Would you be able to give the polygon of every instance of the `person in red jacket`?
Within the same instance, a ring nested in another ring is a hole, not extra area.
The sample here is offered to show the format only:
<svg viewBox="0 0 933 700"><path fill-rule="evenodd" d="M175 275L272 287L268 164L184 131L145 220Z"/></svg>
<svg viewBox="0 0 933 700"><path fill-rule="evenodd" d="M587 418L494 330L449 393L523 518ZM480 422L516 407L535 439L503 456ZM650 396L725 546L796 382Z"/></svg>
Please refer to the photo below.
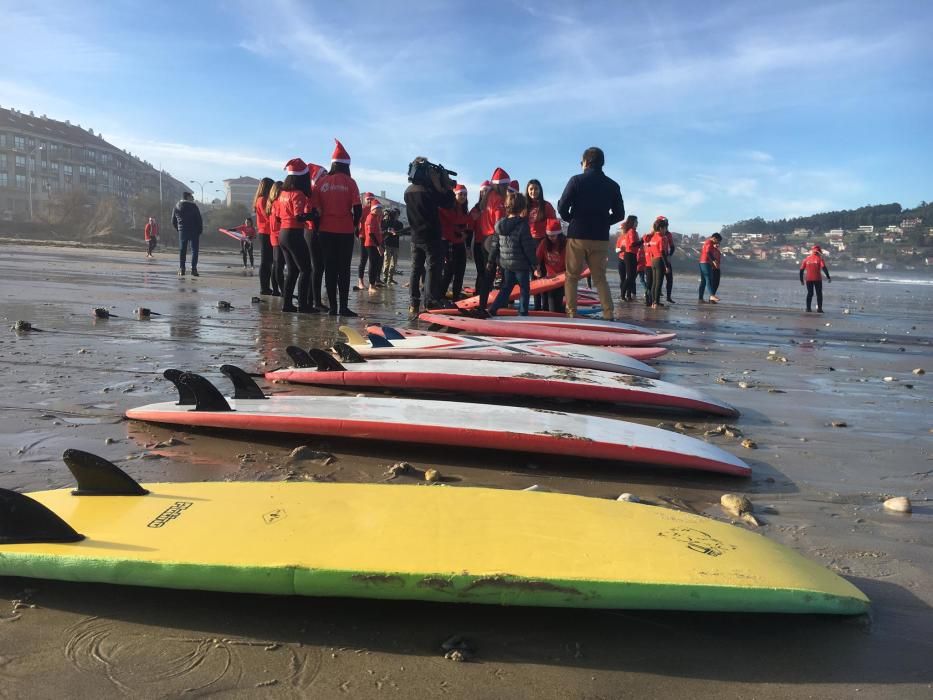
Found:
<svg viewBox="0 0 933 700"><path fill-rule="evenodd" d="M719 275L715 274L720 268L721 253L718 246L722 238L719 233L714 233L703 244L699 260L700 278L698 293L700 303L705 303L705 291L708 284L710 291L710 303L718 303L719 299L717 295L719 280Z"/></svg>
<svg viewBox="0 0 933 700"><path fill-rule="evenodd" d="M330 315L357 316L348 306L351 267L355 236L362 214L362 209L358 187L350 174L350 155L337 139L329 173L315 189L313 195L313 204L318 220L319 237L324 258L325 279Z"/></svg>
<svg viewBox="0 0 933 700"><path fill-rule="evenodd" d="M373 198L369 215L365 219L365 223L363 244L368 251L369 269L369 293L375 293L378 289L377 285L380 279L382 268L382 261L384 240L381 226L382 220L383 206L377 199Z"/></svg>
<svg viewBox="0 0 933 700"><path fill-rule="evenodd" d="M241 241L241 253L243 260L244 269L254 268L253 247L253 243L257 234L251 218L247 217L244 223L230 230L239 232L244 235ZM249 261L249 265L247 265L247 257Z"/></svg>
<svg viewBox="0 0 933 700"><path fill-rule="evenodd" d="M668 225L666 217L658 216L652 226L652 230L643 238L646 262L646 274L650 291L650 297L646 304L655 309L664 306L660 301L661 287L664 275L667 243L664 231Z"/></svg>
<svg viewBox="0 0 933 700"><path fill-rule="evenodd" d="M615 250L619 260L618 266L621 288L621 296L624 301L633 301L635 297L637 269L637 252L642 243L637 232L638 218L630 214L623 223L616 241Z"/></svg>
<svg viewBox="0 0 933 700"><path fill-rule="evenodd" d="M543 188L540 181L536 179L530 179L526 185L527 217L532 237L537 242L545 239L547 222L558 217L551 203L544 199ZM534 310L544 309L542 295L536 294L534 298Z"/></svg>
<svg viewBox="0 0 933 700"><path fill-rule="evenodd" d="M358 228L357 235L361 243L361 252L358 267L358 284L353 289L361 290L366 288L364 281L364 277L368 261L369 249L365 244L365 230L368 218L372 215L372 204L375 199L375 195L369 191L362 194L362 213Z"/></svg>
<svg viewBox="0 0 933 700"><path fill-rule="evenodd" d="M147 257L152 258L158 239L159 230L158 225L153 217L149 217L144 229L144 239L147 244Z"/></svg>
<svg viewBox="0 0 933 700"><path fill-rule="evenodd" d="M256 228L258 233L260 246L260 261L259 278L261 295L271 295L277 290L277 286L271 286L274 255L273 248L271 244L268 215L266 213L266 206L269 194L274 182L271 178L265 177L260 180L254 198L253 205Z"/></svg>
<svg viewBox="0 0 933 700"><path fill-rule="evenodd" d="M454 187L455 206L449 209L438 208L442 237L447 246L443 269L440 295L443 299L452 284L452 297L455 302L461 297L467 257L467 238L472 229L473 220L468 211L468 190L463 184L459 183Z"/></svg>
<svg viewBox="0 0 933 700"><path fill-rule="evenodd" d="M283 185L283 181L275 181L270 189L269 194L265 201L264 210L268 220L270 245L273 251L272 262L272 268L270 272L270 287L272 296L281 296L284 285L285 271L285 257L279 245L280 224L278 218L273 216L276 210L276 203L279 197Z"/></svg>
<svg viewBox="0 0 933 700"><path fill-rule="evenodd" d="M828 283L831 283L830 273L823 258L820 246L814 244L810 254L801 262L799 276L801 285L806 284L807 291L806 304L806 312L812 312L811 306L814 292L817 299L817 313L823 313L822 302L823 304L821 273L825 274Z"/></svg>
<svg viewBox="0 0 933 700"><path fill-rule="evenodd" d="M483 197L482 191L480 202L482 208L479 209L473 244L474 261L477 272L476 288L481 297L481 309L485 310L486 306L481 289L485 289L488 297L488 290L492 288L495 272L491 279L487 279L488 252L484 242L495 233L495 226L498 221L506 216L505 205L505 197L511 180L507 172L502 167L496 167L489 181L490 187Z"/></svg>
<svg viewBox="0 0 933 700"><path fill-rule="evenodd" d="M646 258L644 245L640 245L637 249L636 258L636 273L642 284L642 287L645 297L647 303L650 287L646 278Z"/></svg>
<svg viewBox="0 0 933 700"><path fill-rule="evenodd" d="M547 221L545 227L545 238L541 239L537 246L536 256L539 266L535 273L535 278L546 277L554 277L565 272L566 266L566 238L563 234L560 220L555 216ZM542 310L563 313L565 312L564 299L564 286L562 285L542 295Z"/></svg>
<svg viewBox="0 0 933 700"><path fill-rule="evenodd" d="M305 222L311 218L311 192L309 168L301 158L293 158L285 165L286 177L272 214L273 220L277 222L280 228L279 237L279 246L284 254L287 270L283 291L282 312L318 313L318 309L308 304L311 279L311 265L310 254L304 238ZM292 302L297 287L298 307Z"/></svg>

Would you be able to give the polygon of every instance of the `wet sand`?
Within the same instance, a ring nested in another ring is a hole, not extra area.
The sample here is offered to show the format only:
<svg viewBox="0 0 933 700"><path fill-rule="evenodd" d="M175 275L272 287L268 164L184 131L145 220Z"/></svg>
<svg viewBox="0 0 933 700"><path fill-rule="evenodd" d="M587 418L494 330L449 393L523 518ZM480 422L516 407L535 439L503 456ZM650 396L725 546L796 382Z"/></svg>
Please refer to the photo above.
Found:
<svg viewBox="0 0 933 700"><path fill-rule="evenodd" d="M932 370L933 286L842 279L825 286L827 314L803 314L803 292L792 269L786 279L733 279L726 269L719 306L696 306L693 266L680 262L673 307L656 311L628 304L623 312L635 322L678 332L671 353L657 361L663 379L702 389L743 411L736 424L759 448L751 451L725 435L706 438L743 457L755 470L750 480L501 453L343 440L178 431L123 420L124 409L175 395L160 373L168 366L198 371L216 380L223 362L256 372L286 364L285 346L327 344L338 338L333 318L282 315L269 297L254 305L259 280L241 270L238 255L210 252L202 258L200 279L175 277L175 255L162 251L152 262L132 252L4 245L0 247L0 318L7 327L22 318L42 332L0 332L0 365L7 390L0 400L0 486L24 491L72 485L59 456L66 447L84 448L114 461L140 481L320 479L378 483L398 460L438 469L454 487L525 488L534 484L558 491L608 499L629 491L649 502L727 519L717 504L724 491L748 494L766 523L761 532L848 577L872 599L872 615L858 618L555 610L233 595L14 579L0 579L0 690L6 696L222 694L226 696L333 697L748 697L930 697L933 680L933 527L929 375L914 376L912 368ZM406 325L407 291L400 285L375 295L351 291L351 306L369 321ZM577 403L572 409L655 424L682 422L698 438L721 422L694 416L649 415ZM474 663L445 661L440 644L454 634L466 635L477 651ZM333 464L287 462L288 452L302 443L334 454ZM915 504L912 515L889 514L880 507L886 495L908 495ZM137 305L161 314L143 322L133 317ZM272 392L314 393L313 389L275 385ZM116 317L100 321L91 311L106 306ZM235 308L219 312L217 301L228 300Z"/></svg>

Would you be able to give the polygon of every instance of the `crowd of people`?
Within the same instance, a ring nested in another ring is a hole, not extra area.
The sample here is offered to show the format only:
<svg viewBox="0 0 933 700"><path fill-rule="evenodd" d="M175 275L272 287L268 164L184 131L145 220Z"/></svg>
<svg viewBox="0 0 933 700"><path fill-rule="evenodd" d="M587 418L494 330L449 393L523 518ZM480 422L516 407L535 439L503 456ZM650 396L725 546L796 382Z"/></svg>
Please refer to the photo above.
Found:
<svg viewBox="0 0 933 700"><path fill-rule="evenodd" d="M410 184L404 196L411 238L410 317L415 319L422 309L450 309L456 301L474 292L479 298L478 308L470 313L482 316L496 316L519 286L519 315L527 315L531 309L576 315L578 282L585 274L598 292L603 319L614 320L614 304L607 277L610 227L622 222L614 244L622 303L635 303L640 280L645 304L654 310L674 303L672 258L677 247L666 216L657 216L645 236L638 235L638 216L626 216L620 186L603 172L605 157L602 150L593 146L582 153L580 173L570 178L555 208L545 197L540 180L530 179L524 189L499 166L480 187L476 204L469 208L467 187L450 179L451 173L419 156L409 167ZM395 285L400 237L405 230L397 208L385 206L372 192L361 193L351 174L349 153L337 139L329 169L296 157L286 163L284 180L261 179L254 198L255 226L252 217L234 229L240 239L244 269L253 267L253 242L258 238L260 246L260 294L282 297L282 312L356 316L349 303L353 251L357 240L361 243L355 289L371 293ZM190 193L186 193L173 212L172 224L179 234L180 277L186 274L187 247L191 247L191 274L197 277L198 243L203 221ZM698 302L716 304L721 272L720 233L714 233L704 241L700 252ZM818 312L822 312L821 272L831 279L818 245L800 266L800 281L807 286L807 312L815 294ZM564 284L532 295L532 280L564 275ZM144 229L150 258L158 236L156 224L151 218ZM474 289L465 288L466 267L471 260L476 268ZM499 290L491 306L488 298L496 285Z"/></svg>

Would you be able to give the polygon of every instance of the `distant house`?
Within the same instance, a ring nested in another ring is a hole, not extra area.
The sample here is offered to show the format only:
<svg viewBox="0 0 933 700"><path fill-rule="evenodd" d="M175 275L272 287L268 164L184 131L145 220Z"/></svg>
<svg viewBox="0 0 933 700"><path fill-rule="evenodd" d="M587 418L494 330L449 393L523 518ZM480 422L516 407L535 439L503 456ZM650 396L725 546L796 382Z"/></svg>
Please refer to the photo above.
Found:
<svg viewBox="0 0 933 700"><path fill-rule="evenodd" d="M842 239L846 233L844 229L832 229L826 235L829 240L835 239Z"/></svg>
<svg viewBox="0 0 933 700"><path fill-rule="evenodd" d="M769 250L762 248L756 248L758 247L752 249L751 254L752 257L759 260L767 260L769 256Z"/></svg>
<svg viewBox="0 0 933 700"><path fill-rule="evenodd" d="M226 206L230 207L236 204L242 204L251 210L253 205L254 197L260 181L255 178L247 176L242 176L237 178L224 180L226 196Z"/></svg>
<svg viewBox="0 0 933 700"><path fill-rule="evenodd" d="M885 228L886 232L890 233L899 234L903 234L903 230L900 226L892 225Z"/></svg>
<svg viewBox="0 0 933 700"><path fill-rule="evenodd" d="M919 226L923 223L921 218L906 218L900 222L900 226L902 230L906 230L914 228Z"/></svg>
<svg viewBox="0 0 933 700"><path fill-rule="evenodd" d="M809 238L812 234L812 230L805 228L797 228L792 232L791 236L795 238Z"/></svg>
<svg viewBox="0 0 933 700"><path fill-rule="evenodd" d="M866 234L870 234L874 233L874 225L863 225L858 227L857 232Z"/></svg>
<svg viewBox="0 0 933 700"><path fill-rule="evenodd" d="M796 260L797 256L796 252L793 250L782 250L780 253L780 258L783 260Z"/></svg>

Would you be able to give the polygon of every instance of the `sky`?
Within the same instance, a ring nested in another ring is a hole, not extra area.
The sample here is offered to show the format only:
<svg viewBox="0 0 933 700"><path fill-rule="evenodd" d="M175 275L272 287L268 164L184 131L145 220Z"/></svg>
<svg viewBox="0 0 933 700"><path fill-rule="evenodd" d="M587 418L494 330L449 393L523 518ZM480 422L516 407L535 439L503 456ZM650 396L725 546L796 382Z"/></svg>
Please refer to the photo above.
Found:
<svg viewBox="0 0 933 700"><path fill-rule="evenodd" d="M328 165L336 137L347 147L359 188L401 199L409 161L420 154L457 172L475 200L478 185L500 165L523 184L536 177L555 206L568 177L578 172L582 150L595 144L606 152L606 173L620 183L628 212L640 216L642 230L659 214L667 215L675 232L707 234L735 221L756 216L773 219L896 201L907 207L933 199L933 3L926 0L761 1L628 0L624 2L518 0L386 2L294 0L224 1L49 0L36 4L0 0L5 70L0 75L0 105L78 123L187 182L213 180L203 191L210 201L225 179L244 176L281 178L284 163L293 156Z"/></svg>

